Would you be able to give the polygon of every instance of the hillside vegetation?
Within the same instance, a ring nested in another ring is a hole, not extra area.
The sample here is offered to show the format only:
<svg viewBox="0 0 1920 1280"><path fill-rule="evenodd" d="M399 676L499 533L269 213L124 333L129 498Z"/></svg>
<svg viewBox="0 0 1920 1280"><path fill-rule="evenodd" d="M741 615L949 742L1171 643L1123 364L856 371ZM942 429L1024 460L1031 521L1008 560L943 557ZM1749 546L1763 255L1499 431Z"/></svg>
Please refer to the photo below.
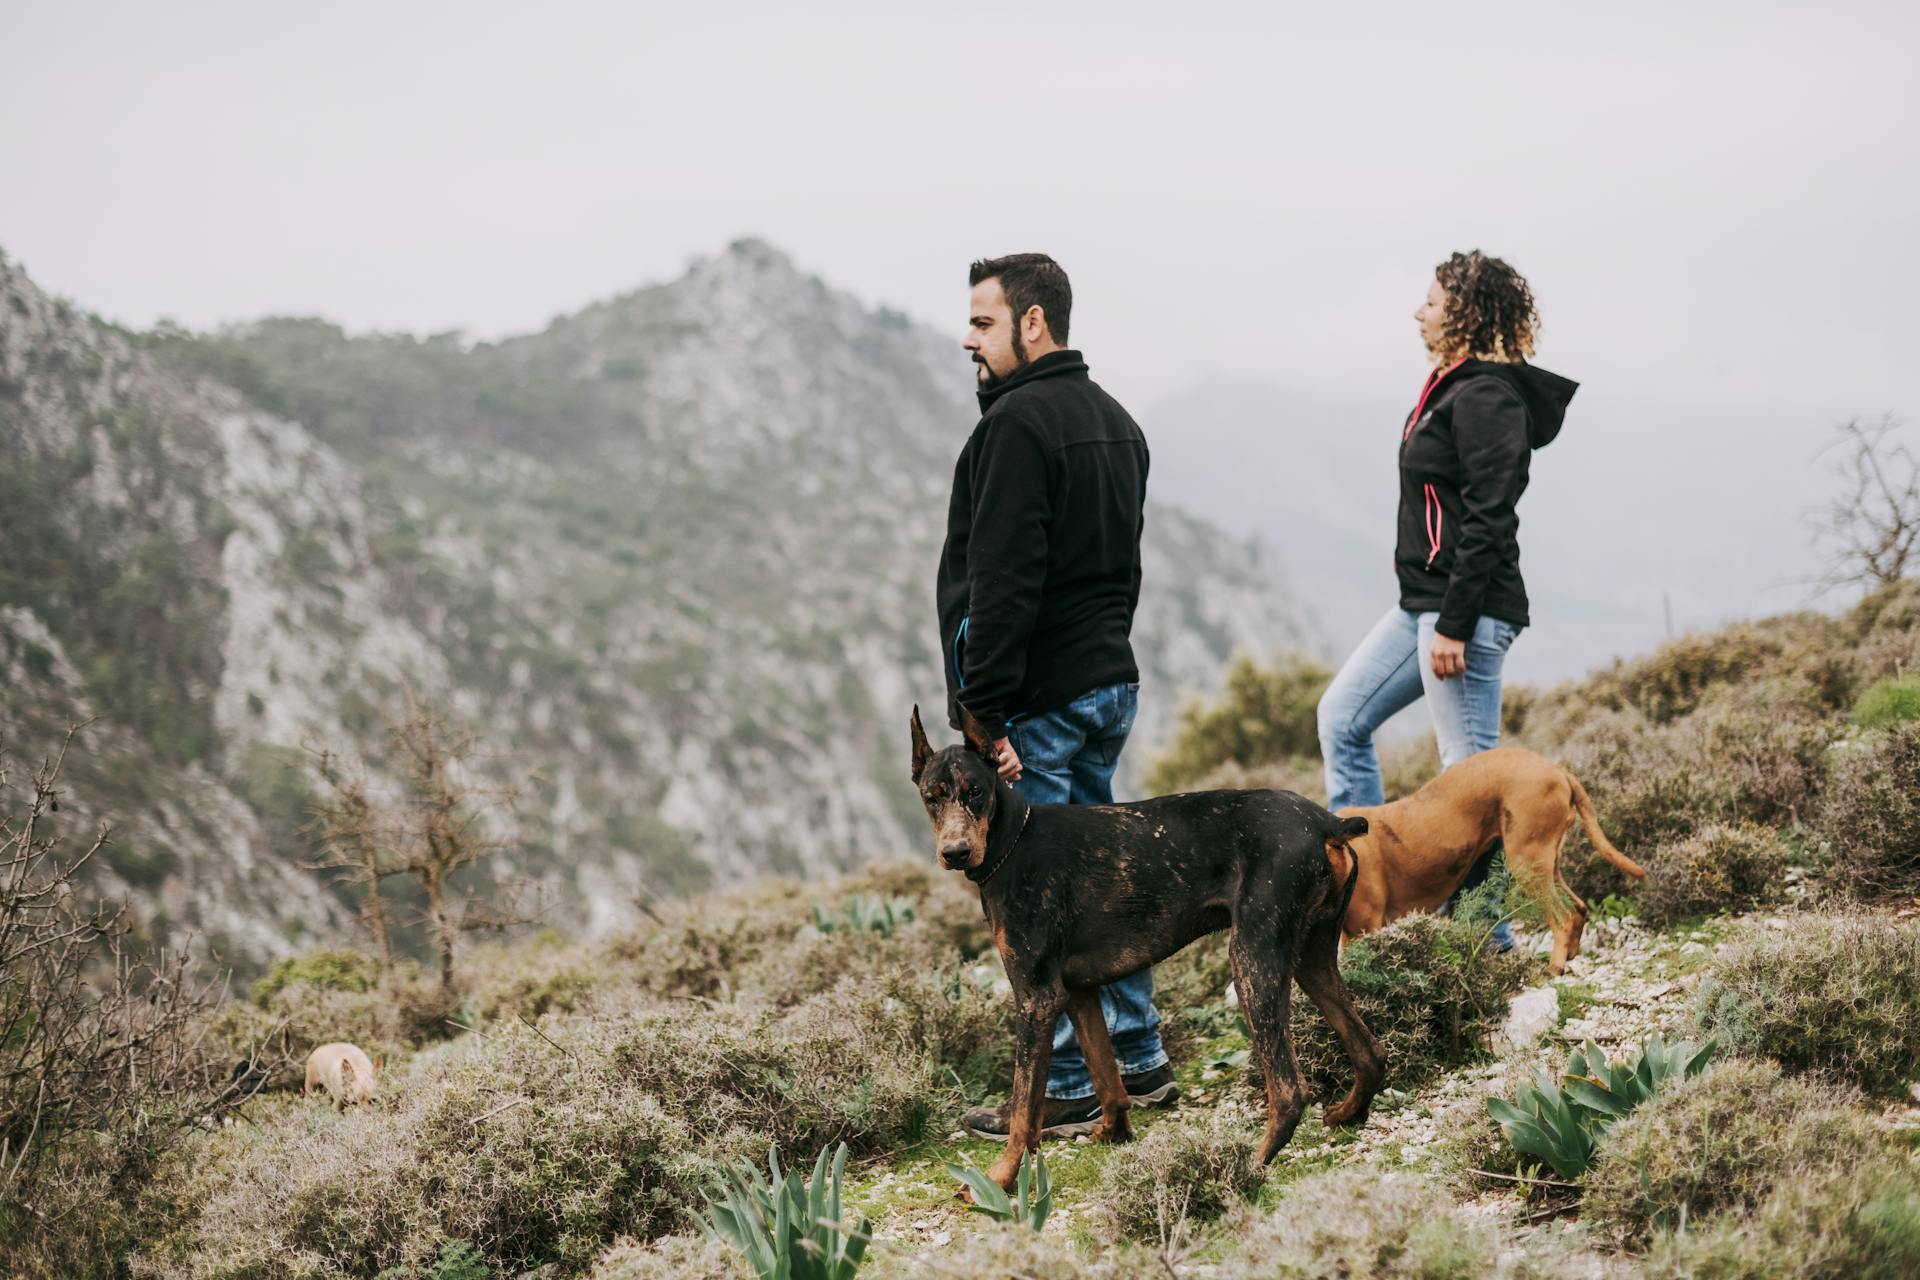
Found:
<svg viewBox="0 0 1920 1280"><path fill-rule="evenodd" d="M869 1218L874 1240L861 1276L1901 1276L1920 1273L1920 1119L1908 1090L1920 1075L1920 609L1920 583L1905 582L1837 617L1797 614L1701 634L1551 691L1512 691L1510 737L1565 761L1584 780L1614 841L1651 871L1636 888L1573 846L1568 875L1598 908L1585 955L1547 984L1541 934L1507 957L1480 946L1501 902L1485 897L1450 918L1413 917L1346 948L1342 970L1391 1056L1389 1086L1367 1126L1331 1134L1310 1118L1271 1169L1249 1166L1259 1107L1220 940L1200 942L1158 971L1159 1000L1186 1096L1176 1108L1139 1113L1134 1146L1051 1145L1052 1215L1039 1233L966 1213L945 1160L990 1161L990 1144L952 1140L959 1109L1006 1090L1010 1049L1004 984L973 894L925 858L826 880L781 880L683 902L597 942L552 935L464 953L453 1002L405 968L383 985L370 958L336 950L302 954L210 1014L203 1051L217 1068L257 1045L288 1047L269 1091L132 1159L117 1135L61 1134L30 1206L12 1205L4 1221L12 1267L22 1275L428 1278L746 1276L744 1255L693 1231L718 1174L738 1160L809 1167L820 1150L846 1143L845 1219ZM1516 1149L1485 1103L1560 1088L1575 1043L1630 1066L1653 1034L1713 1050L1607 1124L1586 1123L1568 1173ZM1315 782L1301 744L1293 728L1240 724L1219 705L1197 709L1167 760L1195 759L1217 780ZM380 1101L345 1113L294 1092L305 1049L338 1038L385 1055ZM1343 1087L1337 1048L1307 1001L1293 1011L1303 1072L1326 1097ZM1312 714L1312 681L1248 668L1230 687L1255 691L1262 719ZM1412 752L1392 769L1398 788L1415 787L1432 762ZM1196 740L1226 724L1230 750Z"/></svg>

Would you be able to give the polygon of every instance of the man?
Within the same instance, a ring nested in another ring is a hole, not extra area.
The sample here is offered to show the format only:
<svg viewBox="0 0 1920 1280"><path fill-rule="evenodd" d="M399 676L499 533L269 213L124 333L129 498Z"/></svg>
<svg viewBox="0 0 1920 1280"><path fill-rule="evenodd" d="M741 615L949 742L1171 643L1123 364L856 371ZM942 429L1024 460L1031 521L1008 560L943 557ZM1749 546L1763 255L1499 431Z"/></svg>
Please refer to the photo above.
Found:
<svg viewBox="0 0 1920 1280"><path fill-rule="evenodd" d="M1111 803L1111 778L1135 715L1139 676L1128 638L1141 582L1140 543L1149 455L1144 436L1125 410L1090 379L1081 353L1067 348L1072 293L1066 272L1046 254L1018 254L972 263L969 331L963 346L975 360L982 417L957 461L937 593L951 721L957 729L963 707L985 727L1000 775L1035 803ZM1103 1010L1128 1091L1137 1106L1171 1102L1178 1094L1158 1030L1149 969L1102 989ZM1056 1030L1042 1123L1045 1135L1070 1136L1091 1131L1100 1116L1093 1085L1069 1020L1063 1015ZM1010 1105L971 1110L961 1122L975 1136L1006 1140Z"/></svg>

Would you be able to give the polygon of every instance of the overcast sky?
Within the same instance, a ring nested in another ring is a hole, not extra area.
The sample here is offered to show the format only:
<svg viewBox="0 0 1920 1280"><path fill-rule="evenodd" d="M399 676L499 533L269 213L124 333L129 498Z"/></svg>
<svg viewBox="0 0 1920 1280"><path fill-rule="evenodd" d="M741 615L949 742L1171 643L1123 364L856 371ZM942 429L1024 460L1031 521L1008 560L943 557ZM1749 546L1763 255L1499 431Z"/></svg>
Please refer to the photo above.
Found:
<svg viewBox="0 0 1920 1280"><path fill-rule="evenodd" d="M320 313L354 328L523 332L599 297L667 277L741 233L765 236L829 281L961 334L967 260L981 254L1040 248L1061 258L1076 284L1074 336L1106 386L1138 406L1223 375L1369 401L1412 394L1423 370L1410 313L1448 250L1476 246L1506 256L1531 278L1545 319L1539 362L1582 380L1595 400L1754 420L1755 437L1702 484L1724 490L1760 454L1779 455L1767 501L1782 501L1832 423L1851 414L1920 409L1920 74L1920 7L1910 3L1514 5L755 4L95 3L0 0L0 245L46 286L127 324L172 317L195 327L271 313Z"/></svg>

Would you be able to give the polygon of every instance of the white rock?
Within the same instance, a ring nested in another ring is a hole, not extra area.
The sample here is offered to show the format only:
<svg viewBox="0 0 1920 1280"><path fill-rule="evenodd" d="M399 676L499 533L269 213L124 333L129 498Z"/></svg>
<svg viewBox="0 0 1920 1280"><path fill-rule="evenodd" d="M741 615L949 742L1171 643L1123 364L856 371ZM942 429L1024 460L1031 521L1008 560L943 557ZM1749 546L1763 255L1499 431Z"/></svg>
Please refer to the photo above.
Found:
<svg viewBox="0 0 1920 1280"><path fill-rule="evenodd" d="M1523 1047L1533 1043L1552 1029L1558 1014L1558 990L1551 985L1524 990L1512 999L1508 1016L1499 1033L1499 1040L1507 1047Z"/></svg>

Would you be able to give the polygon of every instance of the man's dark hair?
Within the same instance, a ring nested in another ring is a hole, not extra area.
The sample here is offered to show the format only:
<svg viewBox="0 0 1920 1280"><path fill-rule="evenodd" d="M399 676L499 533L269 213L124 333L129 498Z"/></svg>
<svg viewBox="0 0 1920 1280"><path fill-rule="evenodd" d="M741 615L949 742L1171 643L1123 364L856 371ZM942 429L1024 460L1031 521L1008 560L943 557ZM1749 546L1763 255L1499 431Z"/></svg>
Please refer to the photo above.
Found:
<svg viewBox="0 0 1920 1280"><path fill-rule="evenodd" d="M1021 253L973 261L970 268L970 285L977 285L988 279L999 279L1017 329L1020 320L1030 308L1037 305L1043 310L1049 334L1055 343L1064 345L1068 339L1072 294L1067 272L1047 254Z"/></svg>

